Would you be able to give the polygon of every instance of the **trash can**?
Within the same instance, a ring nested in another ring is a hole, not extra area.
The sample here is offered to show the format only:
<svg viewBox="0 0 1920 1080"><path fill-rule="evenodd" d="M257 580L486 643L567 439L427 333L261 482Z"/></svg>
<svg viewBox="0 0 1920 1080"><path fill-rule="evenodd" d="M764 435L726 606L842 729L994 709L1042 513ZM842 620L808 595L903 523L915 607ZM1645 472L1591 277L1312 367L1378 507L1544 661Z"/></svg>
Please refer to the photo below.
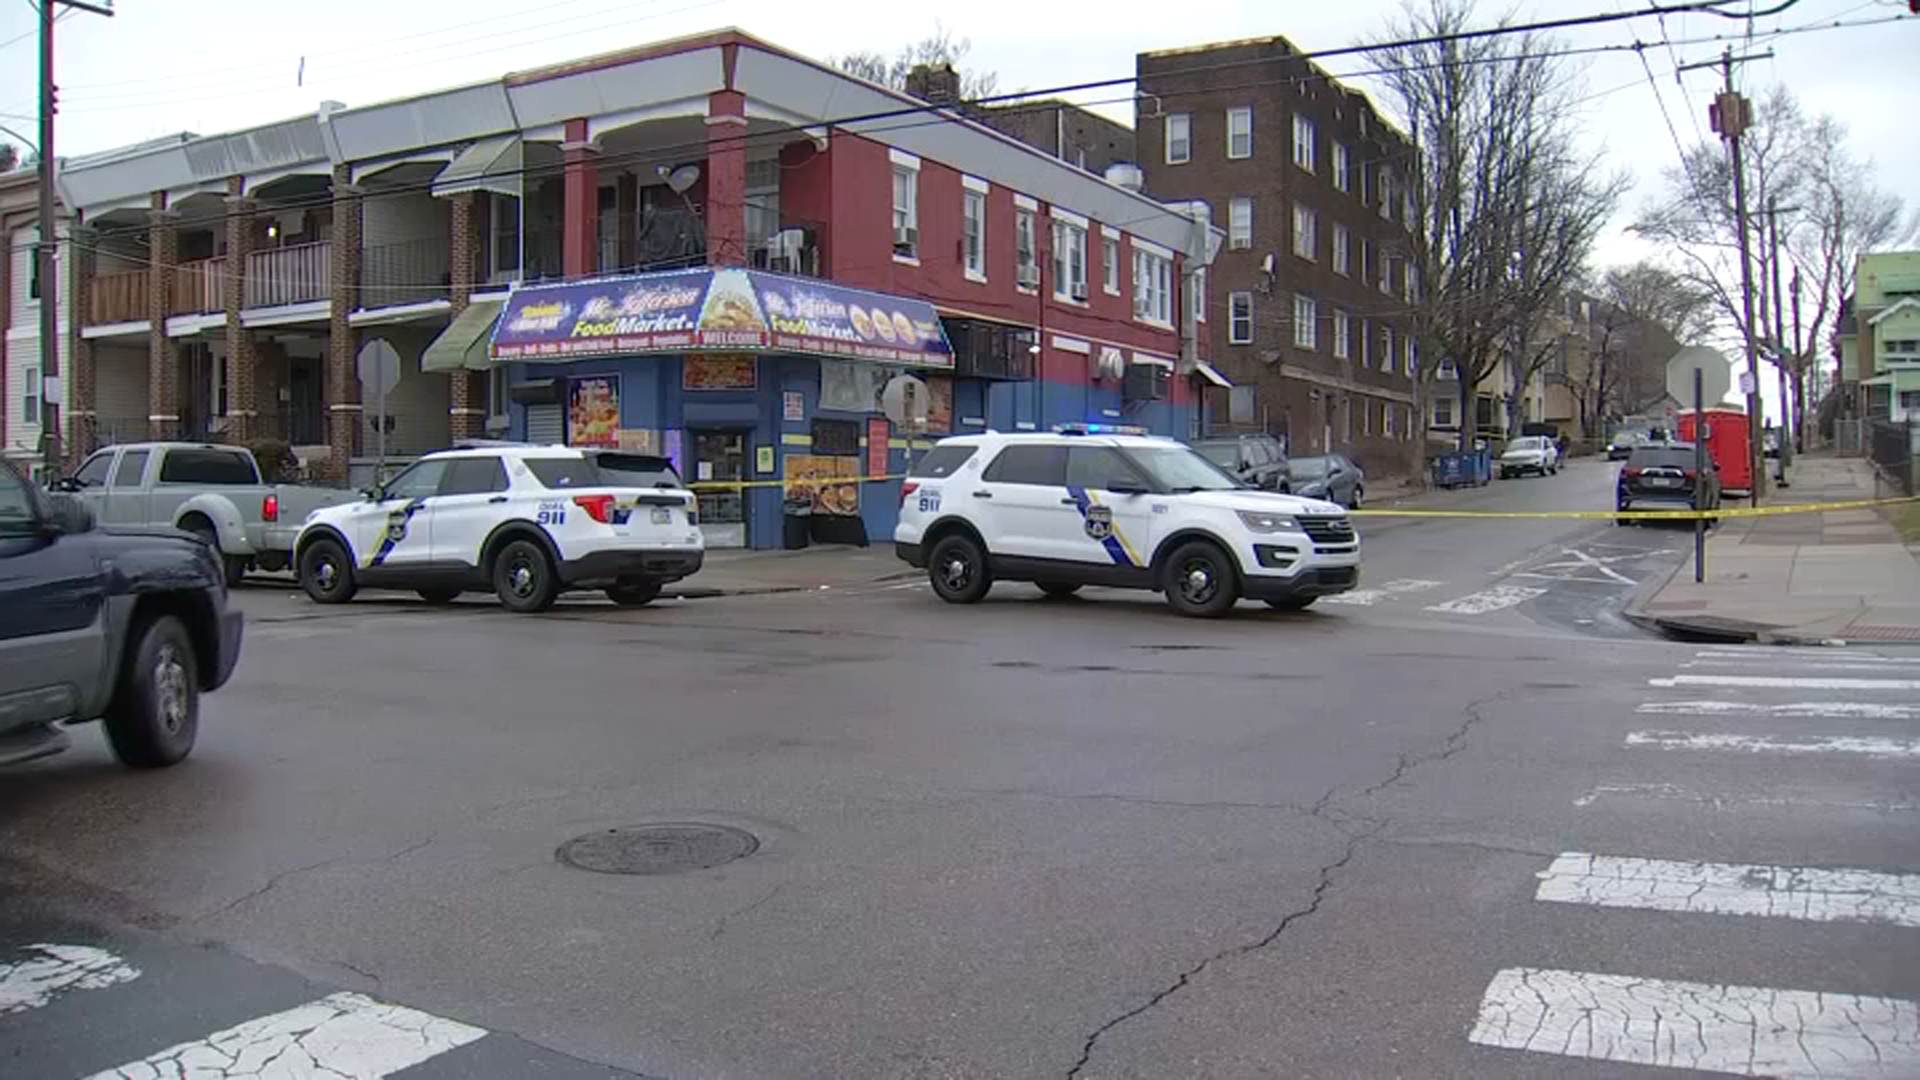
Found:
<svg viewBox="0 0 1920 1080"><path fill-rule="evenodd" d="M783 547L788 550L804 549L810 545L810 533L812 502L810 498L788 498L783 501Z"/></svg>

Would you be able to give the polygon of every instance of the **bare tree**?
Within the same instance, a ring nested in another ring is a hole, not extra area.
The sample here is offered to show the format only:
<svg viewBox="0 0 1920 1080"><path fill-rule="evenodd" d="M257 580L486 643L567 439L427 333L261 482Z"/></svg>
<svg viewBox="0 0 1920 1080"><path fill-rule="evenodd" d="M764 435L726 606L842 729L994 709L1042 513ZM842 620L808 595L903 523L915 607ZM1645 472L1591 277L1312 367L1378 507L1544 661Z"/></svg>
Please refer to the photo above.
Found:
<svg viewBox="0 0 1920 1080"><path fill-rule="evenodd" d="M1408 222L1407 257L1424 287L1412 305L1412 330L1425 357L1454 361L1462 410L1460 446L1471 449L1476 433L1475 391L1510 349L1533 338L1534 328L1573 280L1627 180L1601 171L1596 158L1576 151L1577 120L1573 78L1548 41L1530 33L1462 39L1447 36L1470 28L1472 0L1410 0L1383 40L1441 38L1426 44L1381 47L1376 56L1391 73L1383 77L1413 147L1410 162L1380 163L1412 181L1414 213ZM1417 446L1424 452L1427 390L1441 364L1422 364L1419 390L1421 430Z"/></svg>
<svg viewBox="0 0 1920 1080"><path fill-rule="evenodd" d="M1714 300L1673 271L1647 261L1608 270L1591 288L1592 316L1589 324L1588 363L1571 385L1585 430L1596 433L1605 420L1636 411L1659 397L1665 387L1665 363L1682 344L1698 341L1707 333L1713 320Z"/></svg>
<svg viewBox="0 0 1920 1080"><path fill-rule="evenodd" d="M20 164L20 156L18 148L11 144L0 143L0 173L14 171Z"/></svg>
<svg viewBox="0 0 1920 1080"><path fill-rule="evenodd" d="M917 67L951 65L960 75L959 97L965 102L993 96L998 89L997 73L967 69L963 62L971 50L970 38L956 37L943 25L936 22L933 34L904 47L890 59L877 51L857 52L830 58L828 62L848 73L895 90L905 90L909 74Z"/></svg>

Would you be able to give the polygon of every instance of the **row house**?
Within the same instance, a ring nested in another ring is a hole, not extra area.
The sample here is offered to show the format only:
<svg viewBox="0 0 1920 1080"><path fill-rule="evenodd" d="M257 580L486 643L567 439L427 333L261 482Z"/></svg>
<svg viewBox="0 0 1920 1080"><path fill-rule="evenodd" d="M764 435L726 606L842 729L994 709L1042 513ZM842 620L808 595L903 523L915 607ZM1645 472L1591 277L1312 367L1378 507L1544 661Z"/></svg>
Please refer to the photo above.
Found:
<svg viewBox="0 0 1920 1080"><path fill-rule="evenodd" d="M34 170L24 169L0 175L0 235L8 239L9 257L0 261L0 324L5 333L0 339L0 446L0 456L32 475L40 475L44 469L42 412L44 359L41 343L41 274L34 255L39 239L38 183ZM58 262L63 277L57 298L60 327L70 326L72 277L69 262ZM73 340L64 333L59 340L62 371L70 373ZM63 212L56 227L56 240L67 240L70 229ZM70 438L70 417L63 420L63 436Z"/></svg>
<svg viewBox="0 0 1920 1080"><path fill-rule="evenodd" d="M1205 264L1220 235L1190 209L1163 205L964 117L728 29L372 106L324 105L315 116L213 137L187 136L67 163L62 190L77 213L75 449L141 426L120 402L145 402L145 435L283 441L327 475L359 479L388 454L401 458L475 435L617 447L672 456L689 479L742 482L740 489L702 492L702 521L713 544L777 544L783 495L803 489L853 537L889 535L898 505L898 482L821 486L822 478L898 475L914 437L1104 421L1186 436L1202 425L1195 386L1217 378L1194 331ZM878 390L901 372L921 377L930 406L924 432L893 432L879 410Z"/></svg>
<svg viewBox="0 0 1920 1080"><path fill-rule="evenodd" d="M1920 250L1863 254L1857 257L1854 293L1848 297L1835 339L1839 362L1839 377L1846 390L1845 405L1850 417L1920 423Z"/></svg>
<svg viewBox="0 0 1920 1080"><path fill-rule="evenodd" d="M1208 272L1209 294L1205 320L1216 368L1254 392L1231 395L1229 420L1286 436L1295 454L1340 451L1383 473L1405 471L1417 429L1417 346L1407 331L1409 310L1420 284L1409 270L1406 224L1413 214L1409 144L1359 92L1344 88L1280 36L1139 54L1136 64L1139 90L1137 132L1146 191L1158 199L1200 200L1226 229L1226 246Z"/></svg>

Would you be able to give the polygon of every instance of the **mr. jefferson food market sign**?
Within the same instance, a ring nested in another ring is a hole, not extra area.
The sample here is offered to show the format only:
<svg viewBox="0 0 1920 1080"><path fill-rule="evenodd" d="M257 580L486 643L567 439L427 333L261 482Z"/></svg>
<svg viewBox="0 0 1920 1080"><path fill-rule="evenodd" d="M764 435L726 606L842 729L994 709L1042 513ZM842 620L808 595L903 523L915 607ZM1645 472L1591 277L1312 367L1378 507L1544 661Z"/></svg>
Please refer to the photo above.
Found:
<svg viewBox="0 0 1920 1080"><path fill-rule="evenodd" d="M947 369L953 365L952 350L934 308L925 301L841 287L830 283L755 271L702 269L516 288L494 328L490 352L496 359L553 360L622 355L708 351L768 350Z"/></svg>

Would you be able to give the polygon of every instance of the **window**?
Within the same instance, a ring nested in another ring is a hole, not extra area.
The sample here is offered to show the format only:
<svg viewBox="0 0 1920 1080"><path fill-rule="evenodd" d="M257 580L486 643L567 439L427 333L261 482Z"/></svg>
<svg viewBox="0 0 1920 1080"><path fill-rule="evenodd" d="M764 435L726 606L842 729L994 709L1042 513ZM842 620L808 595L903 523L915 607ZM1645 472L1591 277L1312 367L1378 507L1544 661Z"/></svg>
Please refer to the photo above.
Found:
<svg viewBox="0 0 1920 1080"><path fill-rule="evenodd" d="M1337 223L1333 226L1332 241L1332 264L1335 272L1344 275L1350 275L1350 231L1347 226Z"/></svg>
<svg viewBox="0 0 1920 1080"><path fill-rule="evenodd" d="M1412 336L1407 335L1402 338L1404 357L1404 374L1409 378L1415 378L1418 373L1418 362L1417 345Z"/></svg>
<svg viewBox="0 0 1920 1080"><path fill-rule="evenodd" d="M40 372L38 366L29 366L24 369L22 381L22 421L29 424L38 424L41 404L41 389Z"/></svg>
<svg viewBox="0 0 1920 1080"><path fill-rule="evenodd" d="M1350 159L1348 147L1344 143L1334 142L1331 147L1332 182L1337 190L1346 192L1351 190Z"/></svg>
<svg viewBox="0 0 1920 1080"><path fill-rule="evenodd" d="M1295 254L1310 261L1315 260L1317 249L1317 215L1312 209L1297 203L1293 205L1293 249Z"/></svg>
<svg viewBox="0 0 1920 1080"><path fill-rule="evenodd" d="M172 483L215 486L224 485L255 485L261 481L253 459L244 450L200 449L173 449L168 451L162 461L157 482L164 484Z"/></svg>
<svg viewBox="0 0 1920 1080"><path fill-rule="evenodd" d="M1396 405L1392 402L1383 403L1382 421L1382 434L1388 437L1393 437L1396 433Z"/></svg>
<svg viewBox="0 0 1920 1080"><path fill-rule="evenodd" d="M1410 304L1418 302L1420 296L1418 268L1409 261L1403 268L1403 295L1406 302Z"/></svg>
<svg viewBox="0 0 1920 1080"><path fill-rule="evenodd" d="M71 479L82 488L103 486L107 480L113 454L111 450L98 452L89 458Z"/></svg>
<svg viewBox="0 0 1920 1080"><path fill-rule="evenodd" d="M1362 240L1359 273L1360 280L1364 283L1374 264L1374 254L1373 247L1370 241Z"/></svg>
<svg viewBox="0 0 1920 1080"><path fill-rule="evenodd" d="M1361 435L1370 436L1373 430L1373 420L1374 404L1371 398L1362 398L1359 402L1359 407L1361 419Z"/></svg>
<svg viewBox="0 0 1920 1080"><path fill-rule="evenodd" d="M987 482L1065 487L1066 477L1067 445L1055 444L1051 445L1012 445L1005 447L986 469L982 478Z"/></svg>
<svg viewBox="0 0 1920 1080"><path fill-rule="evenodd" d="M1372 328L1369 320L1361 319L1359 333L1361 348L1360 367L1365 368L1371 368L1373 347L1372 336Z"/></svg>
<svg viewBox="0 0 1920 1080"><path fill-rule="evenodd" d="M1143 321L1171 324L1171 295L1172 259L1145 250L1135 249L1134 256L1133 304L1135 317Z"/></svg>
<svg viewBox="0 0 1920 1080"><path fill-rule="evenodd" d="M1885 350L1889 357L1920 357L1920 340L1908 339L1890 339L1885 342Z"/></svg>
<svg viewBox="0 0 1920 1080"><path fill-rule="evenodd" d="M976 447L961 445L941 445L933 448L911 466L908 475L915 478L944 478L950 476L975 453Z"/></svg>
<svg viewBox="0 0 1920 1080"><path fill-rule="evenodd" d="M114 470L110 486L115 488L138 487L142 481L150 452L145 450L138 450L125 452Z"/></svg>
<svg viewBox="0 0 1920 1080"><path fill-rule="evenodd" d="M1196 323L1205 323L1207 319L1206 267L1202 266L1194 269L1187 275L1187 289L1186 302Z"/></svg>
<svg viewBox="0 0 1920 1080"><path fill-rule="evenodd" d="M815 418L810 422L809 431L812 453L822 455L858 455L861 451L862 426L858 421L821 418Z"/></svg>
<svg viewBox="0 0 1920 1080"><path fill-rule="evenodd" d="M546 457L525 459L528 469L543 486L551 490L584 487L645 487L676 489L681 487L681 482L670 461L658 456L616 453L602 453L584 457Z"/></svg>
<svg viewBox="0 0 1920 1080"><path fill-rule="evenodd" d="M1229 294L1229 344L1252 344L1254 336L1253 297L1252 292L1238 291Z"/></svg>
<svg viewBox="0 0 1920 1080"><path fill-rule="evenodd" d="M502 461L497 455L452 459L439 491L440 495L458 495L483 494L508 490L508 480Z"/></svg>
<svg viewBox="0 0 1920 1080"><path fill-rule="evenodd" d="M1454 402L1452 398L1441 397L1434 399L1432 426L1436 428L1452 427L1454 423Z"/></svg>
<svg viewBox="0 0 1920 1080"><path fill-rule="evenodd" d="M1252 110L1248 106L1227 109L1227 156L1231 159L1244 159L1252 156Z"/></svg>
<svg viewBox="0 0 1920 1080"><path fill-rule="evenodd" d="M1235 197L1229 201L1229 248L1234 249L1249 249L1252 245L1252 232L1253 202L1251 198L1243 197Z"/></svg>
<svg viewBox="0 0 1920 1080"><path fill-rule="evenodd" d="M1413 192L1413 187L1410 183L1402 186L1402 223L1409 226L1416 220L1416 211Z"/></svg>
<svg viewBox="0 0 1920 1080"><path fill-rule="evenodd" d="M1316 170L1316 127L1312 120L1301 114L1295 114L1293 118L1293 145L1292 150L1294 163L1305 171L1312 172Z"/></svg>
<svg viewBox="0 0 1920 1080"><path fill-rule="evenodd" d="M1294 344L1301 349L1317 349L1317 302L1314 298L1297 294L1294 299Z"/></svg>
<svg viewBox="0 0 1920 1080"><path fill-rule="evenodd" d="M383 495L386 500L424 498L437 495L448 464L447 459L435 459L417 462L385 485Z"/></svg>
<svg viewBox="0 0 1920 1080"><path fill-rule="evenodd" d="M1183 113L1167 115L1165 126L1165 158L1167 164L1184 164L1191 160L1191 144L1190 115Z"/></svg>
<svg viewBox="0 0 1920 1080"><path fill-rule="evenodd" d="M1143 475L1114 448L1103 446L1072 446L1067 448L1066 471L1066 483L1068 487L1111 491L1116 488L1145 490L1152 487Z"/></svg>
<svg viewBox="0 0 1920 1080"><path fill-rule="evenodd" d="M1056 298L1085 302L1088 296L1087 279L1087 231L1084 226L1057 219L1053 223L1053 291Z"/></svg>
<svg viewBox="0 0 1920 1080"><path fill-rule="evenodd" d="M1038 273L1036 245L1036 212L1031 209L1021 208L1016 210L1016 249L1017 283L1020 287L1030 290L1038 287Z"/></svg>
<svg viewBox="0 0 1920 1080"><path fill-rule="evenodd" d="M1438 366L1436 374L1439 379L1458 381L1458 370L1452 359L1443 359Z"/></svg>
<svg viewBox="0 0 1920 1080"><path fill-rule="evenodd" d="M1383 166L1379 170L1377 187L1378 191L1378 208L1379 216L1384 219L1391 219L1394 190L1394 180L1391 170Z"/></svg>
<svg viewBox="0 0 1920 1080"><path fill-rule="evenodd" d="M894 232L894 252L897 257L910 258L917 256L917 201L918 169L896 162L893 168L892 220Z"/></svg>
<svg viewBox="0 0 1920 1080"><path fill-rule="evenodd" d="M1904 411L1913 411L1920 410L1920 391L1901 391L1899 395L1899 408Z"/></svg>
<svg viewBox="0 0 1920 1080"><path fill-rule="evenodd" d="M1392 286L1392 257L1384 252L1381 252L1378 259L1379 283L1379 289L1384 294L1391 295L1393 291Z"/></svg>
<svg viewBox="0 0 1920 1080"><path fill-rule="evenodd" d="M1334 331L1333 354L1336 358L1345 359L1350 358L1351 342L1351 316L1346 310L1336 308L1333 312L1333 323Z"/></svg>
<svg viewBox="0 0 1920 1080"><path fill-rule="evenodd" d="M1118 238L1114 236L1104 236L1102 249L1103 265L1103 288L1108 295L1120 295L1120 247Z"/></svg>
<svg viewBox="0 0 1920 1080"><path fill-rule="evenodd" d="M1381 359L1380 370L1390 373L1394 370L1396 354L1394 335L1390 326L1382 326L1381 331Z"/></svg>
<svg viewBox="0 0 1920 1080"><path fill-rule="evenodd" d="M963 192L964 238L964 271L969 278L980 281L986 281L984 242L986 209L986 193L969 189Z"/></svg>

